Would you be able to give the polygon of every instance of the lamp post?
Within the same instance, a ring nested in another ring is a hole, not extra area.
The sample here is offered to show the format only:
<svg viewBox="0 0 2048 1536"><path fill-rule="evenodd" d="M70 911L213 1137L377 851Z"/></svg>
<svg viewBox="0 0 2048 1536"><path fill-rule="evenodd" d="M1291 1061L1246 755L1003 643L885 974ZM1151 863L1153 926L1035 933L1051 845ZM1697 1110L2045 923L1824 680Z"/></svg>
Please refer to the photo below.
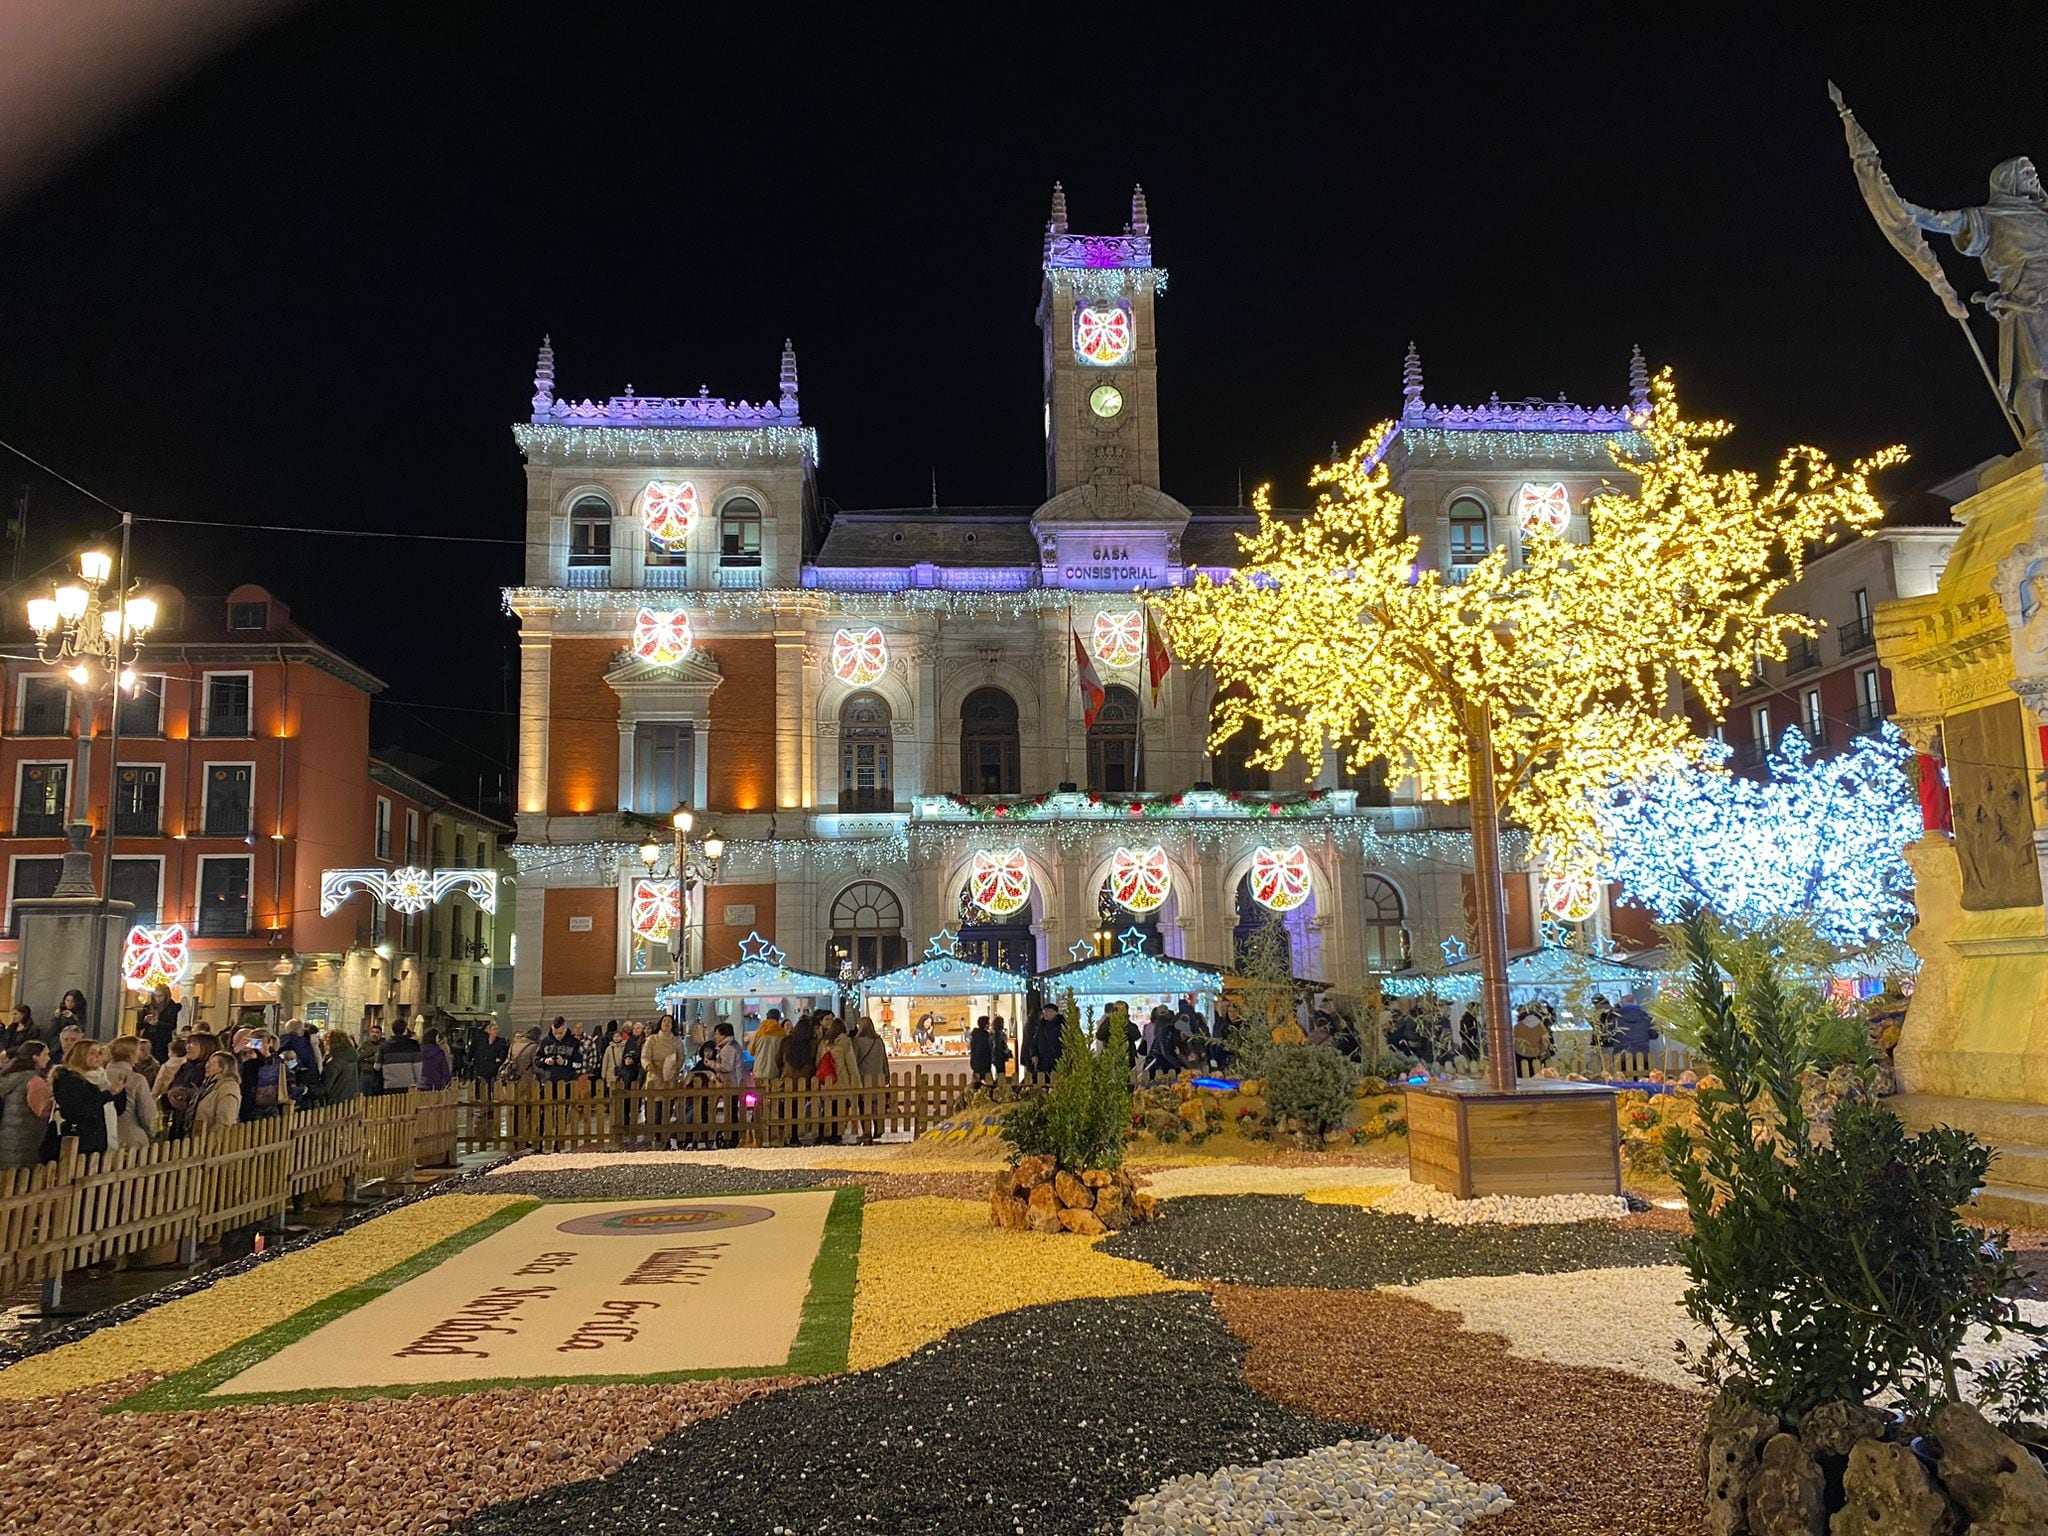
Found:
<svg viewBox="0 0 2048 1536"><path fill-rule="evenodd" d="M676 918L672 948L676 981L683 981L687 966L688 910L690 893L700 884L708 886L716 881L725 852L723 839L715 829L696 842L694 854L689 836L695 825L695 814L687 805L678 804L670 817L673 839L671 866L677 889ZM662 853L660 845L650 839L638 849L651 877Z"/></svg>
<svg viewBox="0 0 2048 1536"><path fill-rule="evenodd" d="M139 685L133 668L141 655L141 637L154 627L158 605L130 588L129 565L133 518L123 513L117 577L110 592L108 578L117 576L115 559L99 548L85 551L79 557L77 578L57 584L50 595L28 599L25 614L36 641L38 658L57 669L87 701L86 720L77 751L78 804L86 813L73 817L68 831L81 860L75 866L68 857L57 895L98 897L93 950L96 968L104 961L117 811L120 734L119 700ZM93 891L83 839L90 834L89 813L92 726L98 700L104 695L110 700L107 815L99 891ZM100 975L95 975L91 993L93 1035L102 1037L107 999Z"/></svg>

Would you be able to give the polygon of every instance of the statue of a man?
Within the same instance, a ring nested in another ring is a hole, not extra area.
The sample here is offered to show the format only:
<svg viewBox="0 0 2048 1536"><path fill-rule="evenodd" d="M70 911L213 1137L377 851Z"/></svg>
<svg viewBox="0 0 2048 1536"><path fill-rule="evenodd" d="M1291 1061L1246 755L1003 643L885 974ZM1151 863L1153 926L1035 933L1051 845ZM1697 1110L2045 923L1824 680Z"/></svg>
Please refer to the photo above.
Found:
<svg viewBox="0 0 2048 1536"><path fill-rule="evenodd" d="M1991 173L1989 201L1983 206L1940 212L1907 203L1903 205L1921 229L1949 235L1960 253L1980 260L1996 291L1978 298L2000 327L1998 387L2031 439L2042 435L2048 421L2048 289L2048 196L2030 158L2018 157L2003 162Z"/></svg>

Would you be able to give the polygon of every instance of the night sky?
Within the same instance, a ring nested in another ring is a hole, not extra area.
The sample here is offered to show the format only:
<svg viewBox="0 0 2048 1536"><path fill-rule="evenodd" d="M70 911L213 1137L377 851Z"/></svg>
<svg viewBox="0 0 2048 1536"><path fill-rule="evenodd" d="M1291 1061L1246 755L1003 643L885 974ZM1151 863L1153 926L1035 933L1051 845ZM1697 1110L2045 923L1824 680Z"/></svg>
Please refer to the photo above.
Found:
<svg viewBox="0 0 2048 1536"><path fill-rule="evenodd" d="M1149 27L1138 9L956 8L921 26L809 31L803 8L588 6L350 2L302 7L137 106L94 143L66 150L0 212L0 435L138 515L520 538L523 485L508 426L526 413L536 343L553 333L562 393L771 395L782 337L796 339L805 416L822 434L822 492L847 509L941 504L1033 504L1043 493L1035 270L1052 180L1063 178L1076 231L1117 232L1140 179L1171 288L1159 307L1164 484L1189 504L1231 503L1242 480L1296 485L1311 461L1397 407L1402 348L1419 343L1433 401L1540 395L1618 401L1631 342L1676 369L1687 407L1740 425L1733 452L1761 463L1798 438L1847 454L1898 439L1915 451L1899 490L2011 447L1956 327L1869 222L1824 87L1838 80L1905 197L1944 208L1981 200L1990 166L2015 152L2048 158L2039 74L2048 25L2038 8L1959 12L1796 37L1732 9L1692 34L1556 7L1518 34L1461 10L1434 32L1329 25L1209 34ZM518 547L143 528L136 569L198 595L261 581L305 624L391 682L379 737L444 759L458 793L510 766L506 673L516 648L496 591L522 574ZM33 486L27 574L108 524L105 510L0 453L0 501ZM1984 280L1948 252L1962 294Z"/></svg>

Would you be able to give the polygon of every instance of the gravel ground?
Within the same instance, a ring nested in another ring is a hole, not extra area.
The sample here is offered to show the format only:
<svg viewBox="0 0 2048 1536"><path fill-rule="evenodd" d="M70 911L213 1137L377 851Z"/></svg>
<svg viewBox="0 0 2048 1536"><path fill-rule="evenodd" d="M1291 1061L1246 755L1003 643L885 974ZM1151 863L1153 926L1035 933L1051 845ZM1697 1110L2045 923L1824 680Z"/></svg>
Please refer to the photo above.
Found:
<svg viewBox="0 0 2048 1536"><path fill-rule="evenodd" d="M1383 1437L1373 1441L1346 1441L1297 1457L1177 1478L1135 1503L1124 1523L1124 1536L1254 1536L1258 1533L1289 1531L1328 1533L1335 1527L1348 1536L1452 1536L1474 1518L1509 1507L1501 1487L1476 1483L1411 1439Z"/></svg>
<svg viewBox="0 0 2048 1536"><path fill-rule="evenodd" d="M829 1180L845 1183L823 1169L792 1169L769 1171L704 1164L634 1164L567 1169L527 1168L517 1164L474 1185L495 1194L527 1195L550 1200L575 1200L627 1198L702 1197L772 1192L822 1186Z"/></svg>
<svg viewBox="0 0 2048 1536"><path fill-rule="evenodd" d="M793 1378L543 1390L509 1389L450 1397L429 1395L296 1405L235 1406L196 1412L100 1416L108 1405L141 1388L148 1378L138 1377L53 1402L0 1403L0 1478L0 1528L14 1536L187 1536L191 1533L245 1531L271 1536L422 1536L498 1501L529 1497L566 1482L608 1474L664 1435L790 1384Z"/></svg>
<svg viewBox="0 0 2048 1536"><path fill-rule="evenodd" d="M1380 1170L1381 1177L1369 1176L1353 1165L1328 1167L1304 1166L1291 1167L1226 1164L1172 1168L1143 1175L1143 1188L1163 1200L1185 1196L1268 1195L1305 1195L1313 1191L1367 1187L1387 1188L1408 1183L1405 1173L1393 1169Z"/></svg>
<svg viewBox="0 0 2048 1536"><path fill-rule="evenodd" d="M1461 1316L1466 1332L1502 1335L1510 1354L1570 1366L1611 1368L1682 1389L1701 1390L1699 1382L1678 1361L1674 1345L1681 1338L1698 1350L1712 1337L1682 1310L1686 1273L1674 1265L1579 1270L1562 1274L1472 1276L1428 1281L1389 1290Z"/></svg>
<svg viewBox="0 0 2048 1536"><path fill-rule="evenodd" d="M1246 1196L1230 1198L1184 1197L1173 1202L1161 1220L1117 1234L1100 1244L1103 1252L1148 1263L1172 1277L1255 1286L1298 1286L1361 1289L1460 1275L1546 1274L1579 1269L1673 1263L1673 1240L1664 1233L1628 1231L1613 1223L1512 1227L1486 1225L1457 1228L1345 1206L1321 1205L1289 1197Z"/></svg>
<svg viewBox="0 0 2048 1536"><path fill-rule="evenodd" d="M993 1175L988 1171L947 1173L882 1173L828 1174L824 1182L830 1186L857 1185L863 1188L868 1206L883 1201L924 1198L977 1201L982 1205L984 1217Z"/></svg>
<svg viewBox="0 0 2048 1536"><path fill-rule="evenodd" d="M1384 1214L1410 1216L1451 1226L1565 1224L1593 1220L1617 1220L1629 1213L1622 1197L1579 1194L1522 1197L1491 1195L1463 1200L1427 1184L1406 1183L1373 1204Z"/></svg>
<svg viewBox="0 0 2048 1536"><path fill-rule="evenodd" d="M612 1476L494 1508L460 1528L474 1536L535 1536L563 1531L599 1536L803 1533L908 1536L1090 1536L1117 1531L1130 1503L1174 1475L1305 1452L1358 1434L1354 1427L1269 1401L1245 1385L1241 1349L1204 1295L1168 1295L1070 1302L1037 1307L973 1325L889 1367L798 1387L671 1436Z"/></svg>
<svg viewBox="0 0 2048 1536"><path fill-rule="evenodd" d="M1412 1436L1475 1480L1501 1483L1516 1506L1473 1527L1485 1536L1698 1536L1703 1528L1694 1443L1710 1400L1613 1371L1568 1367L1508 1356L1499 1337L1461 1331L1455 1318L1406 1297L1377 1293L1226 1288L1215 1293L1222 1314L1251 1345L1244 1371L1254 1387L1296 1407L1375 1423L1386 1432Z"/></svg>

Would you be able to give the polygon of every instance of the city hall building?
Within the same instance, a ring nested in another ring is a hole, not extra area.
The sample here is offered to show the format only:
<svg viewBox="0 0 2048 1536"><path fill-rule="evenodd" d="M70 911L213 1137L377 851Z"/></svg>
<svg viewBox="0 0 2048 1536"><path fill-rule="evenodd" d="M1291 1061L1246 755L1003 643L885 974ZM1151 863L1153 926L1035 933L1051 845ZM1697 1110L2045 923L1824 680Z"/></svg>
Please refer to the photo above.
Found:
<svg viewBox="0 0 2048 1536"><path fill-rule="evenodd" d="M966 957L1037 973L1113 945L1226 966L1245 933L1277 916L1297 974L1355 996L1373 976L1459 952L1470 867L1463 806L1416 803L1399 782L1345 773L1335 757L1268 776L1247 767L1243 742L1209 754L1212 680L1175 662L1159 676L1143 594L1230 571L1250 511L1184 506L1162 476L1157 386L1167 271L1157 264L1142 190L1121 235L1076 234L1057 189L1039 263L1046 499L1034 507L822 513L816 482L820 434L803 416L795 351L785 342L775 394L765 402L624 394L593 402L559 394L554 350L540 352L530 418L513 429L526 466L527 583L504 597L521 630L516 1021L650 1016L658 984L732 962L751 934L775 942L795 968L847 977L897 968L952 932ZM1533 531L1582 528L1581 501L1613 470L1606 447L1648 398L1639 358L1626 407L1495 401L1471 408L1430 405L1412 348L1389 462L1427 563L1453 570ZM1536 946L1545 898L1540 873L1509 877L1511 948ZM670 814L681 804L695 815L680 880ZM1101 707L1087 720L1083 667L1101 684Z"/></svg>

